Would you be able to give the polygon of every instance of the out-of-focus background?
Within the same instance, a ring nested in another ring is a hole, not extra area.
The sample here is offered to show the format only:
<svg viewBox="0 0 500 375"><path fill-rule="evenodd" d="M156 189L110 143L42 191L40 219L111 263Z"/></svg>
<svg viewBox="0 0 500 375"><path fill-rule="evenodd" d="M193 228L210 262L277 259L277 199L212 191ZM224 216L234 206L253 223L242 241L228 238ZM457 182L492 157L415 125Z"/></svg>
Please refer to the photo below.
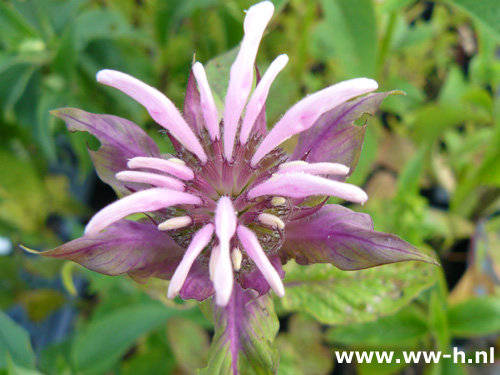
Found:
<svg viewBox="0 0 500 375"><path fill-rule="evenodd" d="M256 60L262 72L277 55L287 53L291 61L271 87L267 111L270 126L299 98L342 80L362 76L377 79L381 91L402 90L407 94L387 97L377 115L368 119L368 128L358 169L348 182L364 187L371 198L362 210L372 215L376 229L396 234L420 248L434 253L443 266L425 274L397 264L345 276L333 275L327 301L348 301L358 292L364 302L340 311L326 303L306 304L290 289L288 300L276 301L282 327L274 345L281 351L280 374L447 374L500 374L500 122L499 111L500 55L500 1L492 0L415 1L411 0L275 0L276 10ZM153 280L143 287L124 277L108 277L89 272L72 263L26 254L17 245L21 244L43 251L80 236L86 222L94 212L116 198L113 191L97 179L86 149L99 147L96 140L84 133L72 134L48 111L67 106L129 118L148 132L167 152L170 147L144 109L125 95L95 82L95 72L106 67L126 72L162 90L180 109L193 57L204 63L237 47L243 34L242 21L251 1L193 0L1 0L0 13L0 374L16 375L121 375L192 374L205 364L213 327L192 302L167 301L165 283ZM349 365L335 363L335 350L393 350L400 359L402 350L437 350L452 354L454 346L463 351L473 364L458 364L444 360L437 364L373 364ZM495 346L498 363L474 364L476 351L488 351ZM395 295L381 295L370 280L382 279L398 287ZM290 277L302 271L294 267Z"/></svg>

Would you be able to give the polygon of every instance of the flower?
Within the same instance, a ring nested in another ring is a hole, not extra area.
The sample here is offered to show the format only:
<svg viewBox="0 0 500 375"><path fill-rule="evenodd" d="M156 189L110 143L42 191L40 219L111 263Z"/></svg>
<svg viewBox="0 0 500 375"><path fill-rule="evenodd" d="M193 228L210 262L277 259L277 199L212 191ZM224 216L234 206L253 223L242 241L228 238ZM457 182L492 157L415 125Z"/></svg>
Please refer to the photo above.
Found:
<svg viewBox="0 0 500 375"><path fill-rule="evenodd" d="M351 270L406 260L432 261L426 256L396 236L375 231L368 215L354 212L342 206L326 204L328 197L335 196L351 202L363 204L368 198L363 189L344 182L356 164L365 129L352 123L364 113L373 112L389 93L371 94L352 100L377 89L377 83L371 79L359 78L339 83L308 96L290 108L268 133L266 124L265 107L270 85L289 60L286 55L277 56L252 92L255 59L262 36L274 10L271 2L265 1L249 8L244 21L245 35L236 59L231 68L223 116L220 120L203 65L196 61L187 88L184 116L165 95L127 74L111 70L102 70L96 75L99 82L122 91L143 105L154 120L166 130L176 150L176 156L162 156L155 143L134 123L114 116L93 114L70 108L53 111L55 115L65 120L70 131L89 131L101 141L101 149L89 152L101 178L113 186L122 198L99 211L88 223L83 237L41 254L73 260L93 270L111 275L127 273L138 282L152 276L170 280L167 296L203 300L214 294L217 306L227 306L235 288L252 289L262 295L273 289L278 296L284 296L282 264L293 258L300 264L328 262L342 269ZM278 147L287 139L298 134L298 145L291 156ZM138 221L126 220L127 215L145 213L147 217Z"/></svg>

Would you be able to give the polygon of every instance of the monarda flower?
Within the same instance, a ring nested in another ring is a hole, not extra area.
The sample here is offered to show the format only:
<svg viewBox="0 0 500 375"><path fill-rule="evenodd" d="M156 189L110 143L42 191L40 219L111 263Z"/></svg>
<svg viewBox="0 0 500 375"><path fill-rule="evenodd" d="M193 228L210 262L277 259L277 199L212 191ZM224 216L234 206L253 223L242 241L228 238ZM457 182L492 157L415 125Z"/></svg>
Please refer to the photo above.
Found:
<svg viewBox="0 0 500 375"><path fill-rule="evenodd" d="M101 149L89 152L101 179L111 185L122 198L98 212L87 225L84 236L43 254L47 256L72 260L92 270L110 275L127 274L138 282L153 277L170 280L168 296L202 301L214 295L214 310L219 316L240 311L236 326L241 330L245 319L256 319L255 315L240 310L259 304L259 298L272 289L279 297L285 294L282 265L293 258L299 264L330 263L344 270L354 270L408 260L431 261L428 257L396 236L374 231L370 217L341 206L326 203L331 196L362 204L369 198L363 190L345 182L357 163L365 129L352 123L365 113L373 113L388 93L371 94L360 97L377 89L377 83L372 79L360 78L339 83L308 96L290 108L268 133L265 112L265 105L271 83L288 62L287 55L277 56L252 91L257 50L266 27L274 11L273 4L267 1L251 7L247 12L244 23L245 35L236 59L232 65L223 114L218 112L203 65L197 62L193 65L182 114L166 96L141 81L121 72L104 70L97 74L98 82L116 88L142 104L156 122L164 128L175 149L175 155L161 155L157 146L139 126L116 116L91 114L78 109L65 108L52 112L66 122L70 131L88 131L101 141ZM238 352L244 347L234 330L229 336L234 367ZM294 151L290 156L278 146L296 134L299 139ZM127 215L144 213L146 217L137 221L126 220Z"/></svg>

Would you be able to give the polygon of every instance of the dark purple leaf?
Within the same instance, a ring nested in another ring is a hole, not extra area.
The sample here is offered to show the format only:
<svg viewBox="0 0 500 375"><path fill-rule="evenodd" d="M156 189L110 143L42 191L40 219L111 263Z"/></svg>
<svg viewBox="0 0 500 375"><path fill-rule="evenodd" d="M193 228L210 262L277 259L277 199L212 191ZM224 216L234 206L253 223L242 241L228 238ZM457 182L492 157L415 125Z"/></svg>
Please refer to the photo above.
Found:
<svg viewBox="0 0 500 375"><path fill-rule="evenodd" d="M217 306L213 300L211 306L205 306L211 309L207 312L213 319L215 333L209 353L208 367L198 371L200 375L266 375L276 374L279 360L278 352L270 346L278 332L279 324L275 311L271 295L267 294L259 297L257 292L251 289L243 290L238 283L235 283L230 301L226 307Z"/></svg>
<svg viewBox="0 0 500 375"><path fill-rule="evenodd" d="M96 151L88 150L99 176L102 180L110 185L121 195L131 192L124 186L126 185L135 190L142 190L144 186L137 184L125 183L114 178L116 173L127 169L127 163L129 159L138 156L149 156L160 157L159 149L155 143L140 127L128 120L116 116L93 114L79 109L71 108L63 108L50 112L55 116L65 121L70 132L83 131L88 132L97 138L101 142L101 147Z"/></svg>
<svg viewBox="0 0 500 375"><path fill-rule="evenodd" d="M338 106L320 117L314 126L304 132L299 134L298 139L298 143L290 160L304 160L308 162L331 162L340 163L351 168L350 174L353 172L357 164L360 154L364 137L366 126L362 126L354 125L354 121L366 114L373 115L377 110L384 99L388 96L398 92L386 92L382 93L369 94L351 101L346 102Z"/></svg>
<svg viewBox="0 0 500 375"><path fill-rule="evenodd" d="M137 222L126 220L120 220L110 226L104 231L94 236L85 236L74 240L49 251L39 253L47 257L67 259L76 262L89 269L97 272L112 276L127 273L136 281L143 282L150 277L157 277L163 279L170 279L181 259L185 250L176 244L167 233L156 230L156 226L149 221Z"/></svg>
<svg viewBox="0 0 500 375"><path fill-rule="evenodd" d="M305 265L316 263L330 263L343 270L358 270L385 264L413 260L437 264L434 260L395 235L374 231L371 219L367 214L357 213L339 205L326 205L315 214L303 219L289 222L286 227L285 243L280 251L280 255L283 262L293 258L298 264Z"/></svg>
<svg viewBox="0 0 500 375"><path fill-rule="evenodd" d="M195 261L181 289L179 294L181 298L186 299L195 299L199 301L204 300L214 294L214 290L212 282L210 279L208 267L202 264L198 261Z"/></svg>

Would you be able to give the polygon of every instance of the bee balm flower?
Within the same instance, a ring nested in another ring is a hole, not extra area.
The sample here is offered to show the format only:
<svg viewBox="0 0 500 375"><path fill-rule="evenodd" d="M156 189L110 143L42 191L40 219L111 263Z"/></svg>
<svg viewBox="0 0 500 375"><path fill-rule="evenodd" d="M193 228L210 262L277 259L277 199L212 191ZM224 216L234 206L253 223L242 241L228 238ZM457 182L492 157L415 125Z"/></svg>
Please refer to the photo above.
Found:
<svg viewBox="0 0 500 375"><path fill-rule="evenodd" d="M243 26L245 33L238 56L232 65L223 114L218 113L203 65L194 63L187 91L184 116L163 93L126 74L111 70L100 71L96 77L100 83L116 88L142 104L156 122L166 130L176 150L176 155L161 155L155 143L134 123L114 116L92 114L76 109L59 109L53 113L65 121L71 131L89 131L101 141L101 149L90 152L100 177L123 197L99 211L89 222L83 237L42 254L73 260L93 270L111 275L127 273L138 282L152 276L170 280L168 296L203 300L214 294L217 306L227 306L235 289L252 289L261 295L272 289L279 297L284 295L282 264L293 258L300 264L328 262L342 269L351 270L405 260L430 260L410 245L395 236L374 231L369 217L337 205L325 205L327 197L334 196L355 203L364 203L368 198L363 189L344 182L355 166L361 145L364 129L351 123L365 113L374 111L387 93L364 95L377 89L377 83L371 79L359 78L339 83L308 96L290 108L268 133L265 117L265 106L270 86L289 59L284 55L278 56L252 90L257 49L274 9L272 3L265 1L249 8ZM288 156L279 146L287 139L298 134L299 142L293 154ZM126 216L146 212L147 218L131 222Z"/></svg>

